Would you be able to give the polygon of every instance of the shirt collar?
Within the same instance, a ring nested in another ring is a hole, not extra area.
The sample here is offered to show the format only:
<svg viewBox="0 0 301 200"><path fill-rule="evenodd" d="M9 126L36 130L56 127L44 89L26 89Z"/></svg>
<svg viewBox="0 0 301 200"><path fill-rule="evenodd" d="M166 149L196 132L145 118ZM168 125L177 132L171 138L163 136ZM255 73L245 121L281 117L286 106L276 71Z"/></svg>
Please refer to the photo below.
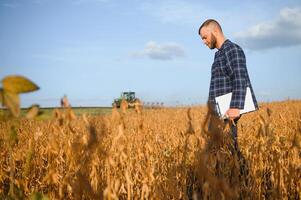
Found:
<svg viewBox="0 0 301 200"><path fill-rule="evenodd" d="M224 49L226 44L231 41L228 39L226 39L222 45L219 50L220 51Z"/></svg>

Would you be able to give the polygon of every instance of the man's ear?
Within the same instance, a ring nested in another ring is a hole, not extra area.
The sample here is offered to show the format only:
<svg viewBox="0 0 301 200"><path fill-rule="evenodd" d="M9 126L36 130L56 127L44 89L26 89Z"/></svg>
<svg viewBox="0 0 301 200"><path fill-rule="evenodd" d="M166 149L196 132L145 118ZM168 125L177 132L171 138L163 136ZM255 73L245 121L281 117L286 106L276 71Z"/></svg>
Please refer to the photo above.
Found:
<svg viewBox="0 0 301 200"><path fill-rule="evenodd" d="M212 29L212 33L216 38L218 36L219 32L218 28L215 26L213 26Z"/></svg>

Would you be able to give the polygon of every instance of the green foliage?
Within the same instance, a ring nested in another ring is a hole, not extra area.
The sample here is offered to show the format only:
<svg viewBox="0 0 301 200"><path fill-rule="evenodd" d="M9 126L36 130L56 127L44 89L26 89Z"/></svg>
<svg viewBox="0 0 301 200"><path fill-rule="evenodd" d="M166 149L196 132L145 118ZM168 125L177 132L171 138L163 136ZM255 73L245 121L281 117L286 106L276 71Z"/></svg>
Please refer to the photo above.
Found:
<svg viewBox="0 0 301 200"><path fill-rule="evenodd" d="M16 185L11 182L10 186L9 193L8 197L5 199L12 200L10 199L15 200L22 200L24 199L24 195L23 188L20 188Z"/></svg>
<svg viewBox="0 0 301 200"><path fill-rule="evenodd" d="M48 200L50 199L46 196L45 196L42 194L38 192L36 192L32 194L30 198L30 200Z"/></svg>

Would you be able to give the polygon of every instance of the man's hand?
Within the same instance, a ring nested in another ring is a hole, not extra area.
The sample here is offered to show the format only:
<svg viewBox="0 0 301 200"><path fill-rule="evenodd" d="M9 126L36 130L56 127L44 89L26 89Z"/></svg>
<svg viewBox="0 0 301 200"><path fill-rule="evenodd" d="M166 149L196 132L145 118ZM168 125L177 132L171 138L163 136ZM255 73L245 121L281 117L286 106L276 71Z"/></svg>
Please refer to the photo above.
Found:
<svg viewBox="0 0 301 200"><path fill-rule="evenodd" d="M239 117L240 113L240 110L235 108L231 108L227 110L226 115L227 116L228 116L230 120L232 120L238 117Z"/></svg>

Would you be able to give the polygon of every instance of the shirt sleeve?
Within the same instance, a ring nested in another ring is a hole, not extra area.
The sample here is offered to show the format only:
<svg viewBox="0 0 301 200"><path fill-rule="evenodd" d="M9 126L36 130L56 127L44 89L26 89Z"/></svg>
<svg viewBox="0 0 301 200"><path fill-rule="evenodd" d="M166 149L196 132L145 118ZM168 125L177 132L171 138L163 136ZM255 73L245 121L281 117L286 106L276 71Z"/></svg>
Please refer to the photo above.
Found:
<svg viewBox="0 0 301 200"><path fill-rule="evenodd" d="M230 77L232 81L232 97L230 105L230 109L231 108L243 109L245 100L246 90L247 81L246 78L247 76L246 61L244 53L242 49L235 46L233 46L225 53L227 62L227 67L231 68L230 69Z"/></svg>

